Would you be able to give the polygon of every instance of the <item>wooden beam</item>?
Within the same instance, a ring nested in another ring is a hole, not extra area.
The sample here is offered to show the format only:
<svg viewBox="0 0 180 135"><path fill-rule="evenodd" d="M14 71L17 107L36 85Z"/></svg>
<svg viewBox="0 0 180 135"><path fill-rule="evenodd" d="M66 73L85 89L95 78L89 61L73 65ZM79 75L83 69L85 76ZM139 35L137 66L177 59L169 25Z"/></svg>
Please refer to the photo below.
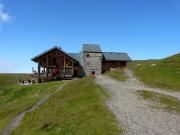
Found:
<svg viewBox="0 0 180 135"><path fill-rule="evenodd" d="M65 67L66 61L65 54L64 56L64 79L65 77Z"/></svg>
<svg viewBox="0 0 180 135"><path fill-rule="evenodd" d="M68 57L67 58L71 61L73 62L71 63L76 63L76 61Z"/></svg>
<svg viewBox="0 0 180 135"><path fill-rule="evenodd" d="M56 60L57 58L57 52L56 50L55 54Z"/></svg>
<svg viewBox="0 0 180 135"><path fill-rule="evenodd" d="M46 57L46 80L48 80L48 69L49 71L48 65L49 61L48 60L48 54Z"/></svg>
<svg viewBox="0 0 180 135"><path fill-rule="evenodd" d="M38 83L40 79L40 68L39 59L38 61Z"/></svg>
<svg viewBox="0 0 180 135"><path fill-rule="evenodd" d="M72 63L72 78L74 75L74 63Z"/></svg>
<svg viewBox="0 0 180 135"><path fill-rule="evenodd" d="M43 80L44 82L48 79L45 78L46 71L45 73L45 67L43 67Z"/></svg>
<svg viewBox="0 0 180 135"><path fill-rule="evenodd" d="M69 61L66 65L67 66L72 62L73 65L73 62L71 61Z"/></svg>
<svg viewBox="0 0 180 135"><path fill-rule="evenodd" d="M65 66L65 68L72 68L74 66Z"/></svg>

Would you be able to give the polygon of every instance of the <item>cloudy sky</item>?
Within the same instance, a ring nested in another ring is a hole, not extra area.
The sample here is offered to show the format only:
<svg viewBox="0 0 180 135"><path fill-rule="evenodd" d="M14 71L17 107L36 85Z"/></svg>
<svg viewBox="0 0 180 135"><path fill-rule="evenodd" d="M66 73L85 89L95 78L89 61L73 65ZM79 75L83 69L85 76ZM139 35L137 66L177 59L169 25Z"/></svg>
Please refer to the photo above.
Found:
<svg viewBox="0 0 180 135"><path fill-rule="evenodd" d="M0 0L0 72L31 72L31 68L37 65L30 60L30 59L41 52L50 48L55 45L61 46L66 52L80 52L82 43L91 43L100 44L103 51L126 52L129 54L132 59L141 59L162 58L180 52L180 0Z"/></svg>

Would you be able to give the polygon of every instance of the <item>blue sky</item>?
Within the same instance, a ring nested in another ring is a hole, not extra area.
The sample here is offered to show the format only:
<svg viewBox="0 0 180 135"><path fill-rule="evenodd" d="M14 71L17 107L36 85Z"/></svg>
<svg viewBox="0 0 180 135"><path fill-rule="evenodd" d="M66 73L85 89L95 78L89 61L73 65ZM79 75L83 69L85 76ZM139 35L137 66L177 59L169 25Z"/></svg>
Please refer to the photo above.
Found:
<svg viewBox="0 0 180 135"><path fill-rule="evenodd" d="M55 45L61 46L66 52L80 52L83 43L91 43L100 44L103 51L127 52L132 59L142 59L161 58L180 52L180 0L12 0L0 0L0 72L31 72L32 66L37 66L30 59L41 52L50 48Z"/></svg>

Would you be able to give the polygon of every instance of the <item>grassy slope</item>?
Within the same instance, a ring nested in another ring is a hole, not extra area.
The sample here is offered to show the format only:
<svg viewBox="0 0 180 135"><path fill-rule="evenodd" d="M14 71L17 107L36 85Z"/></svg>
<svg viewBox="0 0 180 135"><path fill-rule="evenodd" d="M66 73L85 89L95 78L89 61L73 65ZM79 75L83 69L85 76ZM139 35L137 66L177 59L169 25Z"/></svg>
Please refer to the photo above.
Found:
<svg viewBox="0 0 180 135"><path fill-rule="evenodd" d="M15 84L17 84L19 79L21 79L24 80L22 79L27 80L33 78L31 76L33 75L29 74L0 74L0 87L7 86Z"/></svg>
<svg viewBox="0 0 180 135"><path fill-rule="evenodd" d="M176 91L180 91L180 54L178 54L171 57L169 57L165 59L160 60L144 61L137 61L133 62L128 65L130 69L132 69L137 77L139 77L140 80L149 85L155 87L165 88L168 89L172 89ZM152 64L156 64L155 66L151 66Z"/></svg>
<svg viewBox="0 0 180 135"><path fill-rule="evenodd" d="M163 104L164 106L161 106L161 108L164 107L163 108L168 110L171 111L175 111L179 113L180 113L180 100L177 99L177 98L170 96L168 96L160 94L153 92L145 91L146 90L142 91L138 91L138 94L144 98L146 100L151 100L151 101ZM156 105L155 107L157 108Z"/></svg>
<svg viewBox="0 0 180 135"><path fill-rule="evenodd" d="M13 135L33 134L34 135L42 134L64 135L85 135L83 134L90 135L113 135L118 134L122 131L118 127L116 121L112 115L108 110L104 103L104 101L107 96L105 92L99 86L94 83L94 78L90 77L78 80L74 80L69 83L63 90L57 93L54 97L50 98L48 102L39 109L32 113L26 115L20 126L13 133Z"/></svg>
<svg viewBox="0 0 180 135"><path fill-rule="evenodd" d="M115 70L109 71L103 74L106 75L107 75L113 78L121 81L124 81L128 78L124 75L126 74L124 73L123 69L119 69Z"/></svg>
<svg viewBox="0 0 180 135"><path fill-rule="evenodd" d="M30 86L24 86L12 85L10 84L9 86L5 85L6 86L0 88L0 134L2 131L14 116L15 116L22 111L25 110L30 107L34 104L44 96L49 93L50 93L54 92L55 88L55 87L59 87L62 83L63 82L53 82L49 83L43 84L38 84ZM15 78L11 78L11 80L16 80L16 76ZM12 81L12 84L16 82L17 81ZM9 79L9 76L8 77Z"/></svg>

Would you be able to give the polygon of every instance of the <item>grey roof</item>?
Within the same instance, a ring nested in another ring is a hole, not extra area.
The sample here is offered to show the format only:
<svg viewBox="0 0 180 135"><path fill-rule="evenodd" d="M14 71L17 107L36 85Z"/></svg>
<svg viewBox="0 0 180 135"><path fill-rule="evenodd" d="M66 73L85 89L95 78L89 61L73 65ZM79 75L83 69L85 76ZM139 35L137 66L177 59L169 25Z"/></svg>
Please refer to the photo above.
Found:
<svg viewBox="0 0 180 135"><path fill-rule="evenodd" d="M99 45L91 44L84 44L83 47L83 51L86 52L98 52L102 53L105 61L131 61L131 59L128 55L127 53L123 53L109 52L102 52L100 47ZM83 63L82 52L80 53L67 53L60 48L60 47L55 46L51 48L46 51L45 51L42 53L32 58L31 60L37 62L38 58L46 54L55 49L56 49L62 52L67 56L78 62L79 62L80 65L83 66Z"/></svg>
<svg viewBox="0 0 180 135"><path fill-rule="evenodd" d="M85 52L102 52L100 46L96 44L83 44L83 46L82 51Z"/></svg>
<svg viewBox="0 0 180 135"><path fill-rule="evenodd" d="M131 61L131 59L128 55L127 53L123 53L109 52L103 52L104 59L107 61Z"/></svg>
<svg viewBox="0 0 180 135"><path fill-rule="evenodd" d="M65 54L67 56L71 58L73 58L71 59L78 61L73 57L72 57L67 53L60 48L62 47L55 46L47 50L36 56L31 59L31 60L36 62L38 58L46 54L55 49L56 49L61 52Z"/></svg>
<svg viewBox="0 0 180 135"><path fill-rule="evenodd" d="M68 53L68 55L75 59L77 61L78 61L81 66L83 66L82 58L81 57L81 53Z"/></svg>

